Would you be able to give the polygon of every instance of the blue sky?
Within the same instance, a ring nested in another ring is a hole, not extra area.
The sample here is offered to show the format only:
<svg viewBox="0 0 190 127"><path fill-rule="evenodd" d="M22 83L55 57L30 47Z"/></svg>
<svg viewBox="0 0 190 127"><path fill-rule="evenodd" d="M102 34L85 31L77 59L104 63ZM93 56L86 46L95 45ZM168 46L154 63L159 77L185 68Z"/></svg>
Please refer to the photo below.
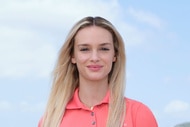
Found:
<svg viewBox="0 0 190 127"><path fill-rule="evenodd" d="M121 34L125 42L127 57L127 82L125 95L130 98L138 100L149 106L156 118L160 127L173 127L177 124L190 121L190 99L189 95L190 85L190 41L189 37L190 7L189 9L190 2L183 0L166 1L162 0L157 1L145 0L141 1L129 0L124 1L120 0L80 0L80 2L76 0L32 0L28 1L18 0L0 0L0 60L0 126L5 127L35 127L43 113L51 85L51 74L59 49L63 43L67 33L75 22L87 15L105 17L113 23Z"/></svg>

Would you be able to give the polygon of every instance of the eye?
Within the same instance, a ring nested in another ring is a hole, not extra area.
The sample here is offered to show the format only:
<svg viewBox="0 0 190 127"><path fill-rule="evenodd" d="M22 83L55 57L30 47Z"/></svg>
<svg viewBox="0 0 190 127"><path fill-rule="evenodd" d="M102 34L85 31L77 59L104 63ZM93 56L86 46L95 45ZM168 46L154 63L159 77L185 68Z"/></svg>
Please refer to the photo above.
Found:
<svg viewBox="0 0 190 127"><path fill-rule="evenodd" d="M104 47L103 47L99 50L105 51L109 51L111 49Z"/></svg>
<svg viewBox="0 0 190 127"><path fill-rule="evenodd" d="M80 48L80 51L89 51L89 48L85 48L87 47L83 48Z"/></svg>

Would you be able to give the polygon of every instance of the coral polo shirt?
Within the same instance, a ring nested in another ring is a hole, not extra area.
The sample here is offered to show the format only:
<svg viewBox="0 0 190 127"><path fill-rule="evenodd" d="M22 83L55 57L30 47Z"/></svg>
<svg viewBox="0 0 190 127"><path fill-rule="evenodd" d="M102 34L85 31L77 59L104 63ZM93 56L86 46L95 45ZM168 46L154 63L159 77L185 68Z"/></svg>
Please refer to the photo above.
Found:
<svg viewBox="0 0 190 127"><path fill-rule="evenodd" d="M106 127L106 123L108 115L108 109L110 93L108 91L107 94L102 101L102 102L90 109L87 107L82 103L81 102L78 95L78 88L75 92L73 97L66 107L65 113L62 120L60 127ZM131 99L125 98L126 102L126 108L127 106L126 113L126 114L124 122L123 127L158 127L156 120L152 113L149 109L148 107L141 103Z"/></svg>
<svg viewBox="0 0 190 127"><path fill-rule="evenodd" d="M61 122L61 123L60 127L106 127L106 123L108 115L108 109L110 93L108 91L102 102L90 109L83 105L80 100L78 94L78 88L75 92L73 97L66 107L65 113ZM158 127L156 120L149 108L143 104L137 101L131 99L125 98L126 102L126 114L124 122L123 127ZM40 127L42 120L42 118L39 123L38 127Z"/></svg>

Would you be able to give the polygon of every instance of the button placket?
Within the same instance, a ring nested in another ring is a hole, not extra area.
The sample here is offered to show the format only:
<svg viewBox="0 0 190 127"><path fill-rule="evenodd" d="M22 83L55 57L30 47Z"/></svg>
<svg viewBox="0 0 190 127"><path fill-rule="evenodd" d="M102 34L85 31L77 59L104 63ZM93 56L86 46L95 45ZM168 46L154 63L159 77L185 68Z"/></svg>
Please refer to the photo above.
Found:
<svg viewBox="0 0 190 127"><path fill-rule="evenodd" d="M90 114L92 118L91 126L92 125L94 127L96 127L97 123L96 122L95 112L93 111L91 111L91 114Z"/></svg>

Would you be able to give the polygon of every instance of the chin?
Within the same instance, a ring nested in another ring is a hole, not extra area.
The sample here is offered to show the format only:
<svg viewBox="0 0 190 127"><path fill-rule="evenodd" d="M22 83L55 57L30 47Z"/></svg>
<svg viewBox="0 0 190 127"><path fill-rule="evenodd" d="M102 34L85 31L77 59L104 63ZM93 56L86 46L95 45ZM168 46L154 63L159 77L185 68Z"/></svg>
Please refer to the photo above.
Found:
<svg viewBox="0 0 190 127"><path fill-rule="evenodd" d="M100 81L106 79L102 77L89 77L89 80L94 81Z"/></svg>

